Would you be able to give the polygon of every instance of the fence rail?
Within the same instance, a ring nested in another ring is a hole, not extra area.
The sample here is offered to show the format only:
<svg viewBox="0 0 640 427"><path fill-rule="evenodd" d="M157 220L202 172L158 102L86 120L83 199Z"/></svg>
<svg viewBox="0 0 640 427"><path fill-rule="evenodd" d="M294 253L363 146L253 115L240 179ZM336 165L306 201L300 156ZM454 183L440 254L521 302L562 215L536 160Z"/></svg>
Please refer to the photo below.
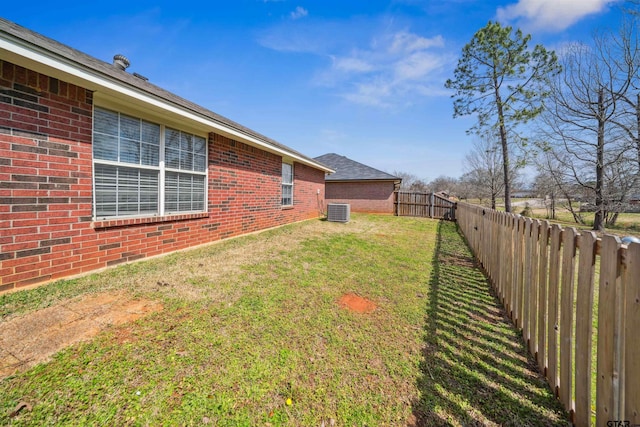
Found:
<svg viewBox="0 0 640 427"><path fill-rule="evenodd" d="M440 219L455 220L456 202L452 201L447 198L435 193L403 192L394 192L394 214L397 216L410 216L434 218Z"/></svg>
<svg viewBox="0 0 640 427"><path fill-rule="evenodd" d="M563 228L558 225L458 202L457 221L471 248L488 275L496 292L516 326L521 330L529 351L534 356L551 387L570 414L575 426L640 425L640 244L622 245L618 237L606 235L599 239L592 231L579 232L574 228ZM591 386L595 377L595 391Z"/></svg>

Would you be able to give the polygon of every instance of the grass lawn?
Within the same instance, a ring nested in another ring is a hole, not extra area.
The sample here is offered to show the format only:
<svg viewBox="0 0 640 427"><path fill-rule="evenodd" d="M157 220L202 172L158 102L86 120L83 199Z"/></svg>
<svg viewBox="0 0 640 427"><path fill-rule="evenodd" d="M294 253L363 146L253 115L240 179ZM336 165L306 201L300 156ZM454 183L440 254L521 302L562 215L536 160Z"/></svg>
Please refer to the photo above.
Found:
<svg viewBox="0 0 640 427"><path fill-rule="evenodd" d="M161 302L165 309L131 323L112 327L89 342L75 345L58 353L53 360L0 381L0 425L205 425L228 426L376 426L491 425L534 426L567 425L566 416L529 358L517 332L509 324L454 224L434 220L354 214L349 224L310 221L175 254L29 290L0 296L0 318L5 320L85 294L116 290ZM378 308L371 313L356 313L336 303L345 293L355 293L374 302ZM9 415L21 400L32 406L9 419Z"/></svg>

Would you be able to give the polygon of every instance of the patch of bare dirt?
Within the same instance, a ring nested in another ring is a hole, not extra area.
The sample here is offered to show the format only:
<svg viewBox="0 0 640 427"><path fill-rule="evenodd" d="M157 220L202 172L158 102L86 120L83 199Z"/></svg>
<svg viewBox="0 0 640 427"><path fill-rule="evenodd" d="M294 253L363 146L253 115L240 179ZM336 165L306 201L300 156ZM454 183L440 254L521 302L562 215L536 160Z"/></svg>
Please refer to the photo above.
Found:
<svg viewBox="0 0 640 427"><path fill-rule="evenodd" d="M374 311L378 306L372 301L352 293L343 295L339 300L338 303L343 307L355 312L362 313L369 313Z"/></svg>
<svg viewBox="0 0 640 427"><path fill-rule="evenodd" d="M52 355L72 344L90 339L109 326L127 323L146 315L164 309L159 302L141 299L133 299L124 292L111 292L78 297L44 309L13 318L0 324L0 379L50 359Z"/></svg>

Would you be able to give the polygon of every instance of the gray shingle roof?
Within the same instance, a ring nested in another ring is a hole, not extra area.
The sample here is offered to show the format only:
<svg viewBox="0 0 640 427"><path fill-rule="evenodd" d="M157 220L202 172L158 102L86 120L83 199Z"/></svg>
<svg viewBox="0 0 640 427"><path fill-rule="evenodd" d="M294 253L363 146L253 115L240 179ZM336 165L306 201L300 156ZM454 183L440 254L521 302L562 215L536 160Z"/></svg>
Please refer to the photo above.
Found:
<svg viewBox="0 0 640 427"><path fill-rule="evenodd" d="M325 177L326 181L338 181L361 180L385 180L400 181L400 178L387 173L334 153L330 153L315 157L315 160L330 167L336 171L335 173Z"/></svg>
<svg viewBox="0 0 640 427"><path fill-rule="evenodd" d="M30 30L20 26L12 22L0 17L0 38L5 38L9 35L20 40L35 49L63 59L82 68L89 69L105 77L116 80L121 85L131 87L175 105L245 135L256 139L267 145L297 156L312 163L317 164L313 159L263 135L209 110L161 88L126 71L120 69L110 63L105 62Z"/></svg>

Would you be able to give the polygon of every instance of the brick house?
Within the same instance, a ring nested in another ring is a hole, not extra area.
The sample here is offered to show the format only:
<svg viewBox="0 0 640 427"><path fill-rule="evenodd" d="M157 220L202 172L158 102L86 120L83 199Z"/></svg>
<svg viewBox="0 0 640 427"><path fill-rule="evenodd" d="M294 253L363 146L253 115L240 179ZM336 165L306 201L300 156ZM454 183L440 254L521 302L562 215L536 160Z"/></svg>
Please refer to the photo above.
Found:
<svg viewBox="0 0 640 427"><path fill-rule="evenodd" d="M324 175L332 169L290 148L149 83L144 77L127 72L128 59L117 55L111 65L0 18L0 292L170 252L234 236L321 216L325 190Z"/></svg>
<svg viewBox="0 0 640 427"><path fill-rule="evenodd" d="M401 182L400 178L334 153L329 153L315 158L318 162L326 165L335 170L335 173L327 174L325 178L325 195L327 203L349 203L352 212L360 212L394 214L394 192L398 189Z"/></svg>

